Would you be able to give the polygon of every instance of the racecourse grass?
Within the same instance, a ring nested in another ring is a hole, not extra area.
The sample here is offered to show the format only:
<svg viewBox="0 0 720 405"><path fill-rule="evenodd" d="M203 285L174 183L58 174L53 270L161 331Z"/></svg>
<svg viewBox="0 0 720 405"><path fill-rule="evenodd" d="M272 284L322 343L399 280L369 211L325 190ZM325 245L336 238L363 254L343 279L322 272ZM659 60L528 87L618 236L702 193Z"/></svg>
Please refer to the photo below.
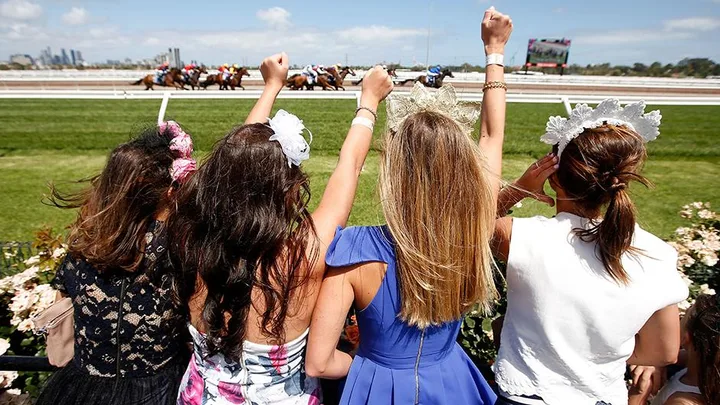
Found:
<svg viewBox="0 0 720 405"><path fill-rule="evenodd" d="M58 209L42 203L48 182L54 182L66 190L80 186L71 182L99 172L110 149L156 121L159 100L0 100L0 240L31 240L34 231L46 225L60 231L73 220L75 213ZM694 107L662 106L663 121L660 138L649 146L650 156L645 173L657 186L647 191L636 184L630 188L638 205L640 223L647 229L666 238L683 221L676 215L682 205L692 201L707 201L720 205L720 145L718 139L720 124L720 107ZM351 100L278 100L276 107L296 113L313 133L312 154L305 167L311 177L314 207L337 161L337 156L356 104ZM166 118L177 119L193 136L201 156L233 126L241 124L254 102L249 100L170 100ZM509 104L506 132L504 178L509 180L518 176L536 158L547 152L548 148L538 141L549 115L563 115L563 107L558 104ZM377 224L383 221L376 193L378 152L373 150L363 172L350 224ZM515 210L516 215L552 214L552 209L527 200L522 207ZM382 110L375 135L380 135L385 122Z"/></svg>

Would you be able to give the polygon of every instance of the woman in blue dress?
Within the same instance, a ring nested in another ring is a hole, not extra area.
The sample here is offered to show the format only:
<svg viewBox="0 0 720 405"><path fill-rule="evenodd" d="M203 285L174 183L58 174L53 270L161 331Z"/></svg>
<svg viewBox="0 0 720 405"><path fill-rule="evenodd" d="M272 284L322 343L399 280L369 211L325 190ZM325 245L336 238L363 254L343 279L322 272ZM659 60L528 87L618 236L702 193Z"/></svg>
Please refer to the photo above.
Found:
<svg viewBox="0 0 720 405"><path fill-rule="evenodd" d="M333 379L347 377L340 404L495 404L496 397L478 370L456 342L463 316L477 305L486 306L497 294L493 281L493 261L490 251L500 174L505 112L505 90L501 57L491 56L487 70L482 112L480 145L471 138L474 124L481 115L478 105L458 102L452 87L444 87L435 93L416 86L409 97L388 98L388 128L380 164L379 192L387 226L340 229L328 250L326 261L330 269L324 280L312 320L306 360L307 375ZM486 12L481 29L487 55L501 54L512 30L512 21L492 9ZM361 343L355 357L335 349L348 310L355 305Z"/></svg>

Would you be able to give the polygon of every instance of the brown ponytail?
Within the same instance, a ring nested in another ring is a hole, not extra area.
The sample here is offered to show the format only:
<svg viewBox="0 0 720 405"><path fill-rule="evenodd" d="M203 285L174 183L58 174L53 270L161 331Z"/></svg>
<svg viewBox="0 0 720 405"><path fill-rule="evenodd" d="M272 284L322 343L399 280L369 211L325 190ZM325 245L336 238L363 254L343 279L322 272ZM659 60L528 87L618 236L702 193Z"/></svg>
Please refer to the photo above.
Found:
<svg viewBox="0 0 720 405"><path fill-rule="evenodd" d="M713 295L701 295L696 300L695 304L686 314L685 324L692 346L699 360L699 389L706 403L710 404L720 398L720 297Z"/></svg>
<svg viewBox="0 0 720 405"><path fill-rule="evenodd" d="M625 284L630 280L622 265L622 256L627 252L632 250L631 244L633 239L636 220L636 211L627 189L630 181L637 181L646 186L650 184L648 180L639 174L646 157L645 143L640 136L625 127L606 124L598 128L587 130L568 144L562 155L556 177L558 183L568 195L576 200L584 216L588 218L598 218L602 215L603 219L588 229L577 229L576 233L584 242L597 242L597 253L610 276L619 283ZM606 208L604 215L601 214L604 207Z"/></svg>

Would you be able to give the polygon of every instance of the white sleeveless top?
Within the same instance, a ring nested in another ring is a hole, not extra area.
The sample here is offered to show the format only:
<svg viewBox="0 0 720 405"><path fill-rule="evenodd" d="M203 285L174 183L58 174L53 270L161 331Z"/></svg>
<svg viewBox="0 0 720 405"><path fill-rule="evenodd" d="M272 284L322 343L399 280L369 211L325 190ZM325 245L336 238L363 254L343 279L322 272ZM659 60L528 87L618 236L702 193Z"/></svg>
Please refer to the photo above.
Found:
<svg viewBox="0 0 720 405"><path fill-rule="evenodd" d="M187 324L193 340L193 354L181 384L178 395L178 405L229 405L242 404L265 405L320 405L322 401L322 393L318 379L306 376L304 368L305 351L308 329L299 337L280 346L264 345L245 341L243 345L242 362L237 362L220 354L209 355L206 343L206 336L198 331L193 325Z"/></svg>
<svg viewBox="0 0 720 405"><path fill-rule="evenodd" d="M685 384L679 380L687 373L687 369L683 369L674 375L658 393L651 402L651 405L664 405L667 400L675 393L690 393L700 395L702 395L698 387Z"/></svg>
<svg viewBox="0 0 720 405"><path fill-rule="evenodd" d="M559 213L556 218L514 218L507 270L508 306L501 337L501 346L494 368L498 385L502 392L510 395L539 396L549 405L594 405L600 401L614 405L626 405L629 399L624 379L626 362L634 350L636 334L655 311L687 299L688 289L676 269L677 252L658 238L636 226L633 246L642 250L644 255L625 255L623 265L631 280L627 286L619 284L610 277L595 252L596 244L584 242L574 235L573 229L588 227L588 220L569 213Z"/></svg>

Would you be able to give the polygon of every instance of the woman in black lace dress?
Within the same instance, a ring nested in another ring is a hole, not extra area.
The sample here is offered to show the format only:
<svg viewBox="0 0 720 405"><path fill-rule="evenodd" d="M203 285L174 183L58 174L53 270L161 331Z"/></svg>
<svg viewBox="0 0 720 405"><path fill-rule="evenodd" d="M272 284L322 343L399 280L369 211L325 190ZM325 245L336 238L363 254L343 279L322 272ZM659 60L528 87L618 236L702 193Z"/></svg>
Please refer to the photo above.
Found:
<svg viewBox="0 0 720 405"><path fill-rule="evenodd" d="M168 293L170 282L165 273L168 266L164 225L175 189L194 168L195 163L190 157L192 142L177 124L169 122L147 132L113 150L102 173L92 180L89 189L77 195L63 196L53 190L53 201L60 207L79 208L78 218L70 229L68 253L53 282L59 296L68 296L73 300L75 329L75 351L73 360L49 379L36 404L142 405L173 404L176 399L180 380L188 364L189 349L186 343L184 321L178 317Z"/></svg>

